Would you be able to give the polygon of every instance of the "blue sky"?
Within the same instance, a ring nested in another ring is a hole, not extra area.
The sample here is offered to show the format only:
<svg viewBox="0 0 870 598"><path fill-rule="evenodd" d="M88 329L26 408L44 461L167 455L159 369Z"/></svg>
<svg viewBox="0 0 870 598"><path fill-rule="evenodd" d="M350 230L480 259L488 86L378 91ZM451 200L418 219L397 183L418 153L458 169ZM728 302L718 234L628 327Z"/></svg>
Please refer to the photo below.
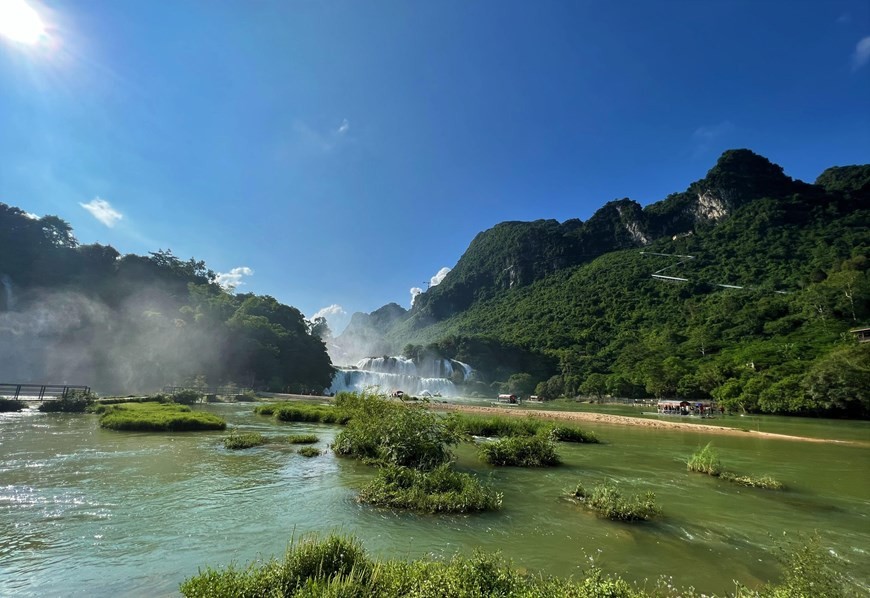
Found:
<svg viewBox="0 0 870 598"><path fill-rule="evenodd" d="M46 28L34 45L0 36L0 200L38 215L55 214L71 222L81 243L109 243L125 254L170 249L182 258L196 256L218 272L247 272L237 290L270 294L311 316L331 304L347 312L370 311L392 300L408 307L411 287L420 287L443 267L453 267L475 234L505 220L588 218L604 202L625 196L649 204L703 176L724 149L746 146L781 164L789 175L811 181L827 166L870 162L870 5L865 1L626 2L540 1L292 1L0 0L0 9L28 2Z"/></svg>

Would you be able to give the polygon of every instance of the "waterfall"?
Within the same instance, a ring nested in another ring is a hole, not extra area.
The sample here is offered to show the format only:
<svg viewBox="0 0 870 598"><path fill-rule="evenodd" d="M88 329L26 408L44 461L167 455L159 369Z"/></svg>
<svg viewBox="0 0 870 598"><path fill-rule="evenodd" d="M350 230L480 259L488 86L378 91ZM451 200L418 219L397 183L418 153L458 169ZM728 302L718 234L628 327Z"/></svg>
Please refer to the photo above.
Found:
<svg viewBox="0 0 870 598"><path fill-rule="evenodd" d="M456 396L461 393L454 380L457 380L456 372L462 372L461 382L473 380L474 370L470 365L458 361L440 358L432 359L424 359L420 364L401 356L368 357L361 360L354 367L342 368L335 374L329 392L334 393L345 391L362 391L372 387L377 387L377 392L388 393L398 390L414 396L423 395L427 392L433 395Z"/></svg>
<svg viewBox="0 0 870 598"><path fill-rule="evenodd" d="M10 311L14 306L14 298L12 288L12 283L11 279L8 275L4 274L0 276L0 285L2 285L4 289L5 305L5 310Z"/></svg>

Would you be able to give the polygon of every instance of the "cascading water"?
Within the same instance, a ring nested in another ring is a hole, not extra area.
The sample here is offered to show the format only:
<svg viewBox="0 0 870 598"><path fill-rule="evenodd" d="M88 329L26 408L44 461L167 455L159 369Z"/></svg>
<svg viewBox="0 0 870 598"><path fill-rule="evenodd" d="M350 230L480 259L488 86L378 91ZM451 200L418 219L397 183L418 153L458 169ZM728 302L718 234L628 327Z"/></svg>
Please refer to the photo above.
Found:
<svg viewBox="0 0 870 598"><path fill-rule="evenodd" d="M5 310L7 311L11 310L14 306L14 299L12 287L12 283L11 279L8 275L4 274L0 276L0 283L4 290L4 295L5 301L3 305L5 306Z"/></svg>
<svg viewBox="0 0 870 598"><path fill-rule="evenodd" d="M454 360L440 358L434 359L425 359L419 363L401 356L361 359L355 367L341 368L335 375L329 393L336 393L342 391L360 391L376 386L379 392L390 393L399 390L414 396L427 394L446 396L456 396L460 394L456 384L473 380L474 370L470 365Z"/></svg>

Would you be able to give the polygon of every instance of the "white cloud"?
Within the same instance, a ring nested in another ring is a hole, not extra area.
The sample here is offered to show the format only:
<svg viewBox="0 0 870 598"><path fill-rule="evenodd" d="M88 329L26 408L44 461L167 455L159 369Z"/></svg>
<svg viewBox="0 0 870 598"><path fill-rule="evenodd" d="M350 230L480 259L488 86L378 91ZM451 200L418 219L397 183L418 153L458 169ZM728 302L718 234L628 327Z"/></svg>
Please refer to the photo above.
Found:
<svg viewBox="0 0 870 598"><path fill-rule="evenodd" d="M346 134L350 127L350 123L349 123L348 119L344 118L342 121L336 132L338 133L336 134L342 135Z"/></svg>
<svg viewBox="0 0 870 598"><path fill-rule="evenodd" d="M107 227L112 228L117 222L123 218L122 214L113 208L109 202L96 196L94 199L87 203L79 203L79 205L88 211L96 219Z"/></svg>
<svg viewBox="0 0 870 598"><path fill-rule="evenodd" d="M216 276L216 282L226 289L231 291L243 284L242 277L254 275L254 271L250 268L245 266L233 268L228 272L224 273L218 273Z"/></svg>
<svg viewBox="0 0 870 598"><path fill-rule="evenodd" d="M418 295L419 295L423 292L422 288L416 287L412 287L411 289L410 287L411 301L411 306L413 306L414 302Z"/></svg>
<svg viewBox="0 0 870 598"><path fill-rule="evenodd" d="M870 36L866 36L857 42L852 58L853 66L853 70L857 70L861 68L869 62L870 62Z"/></svg>
<svg viewBox="0 0 870 598"><path fill-rule="evenodd" d="M327 318L327 320L331 317L347 315L343 307L337 304L333 304L328 306L324 307L319 310L312 316L311 320L321 317Z"/></svg>
<svg viewBox="0 0 870 598"><path fill-rule="evenodd" d="M847 12L842 14L837 18L836 22L839 24L846 24L850 23L852 19L850 14L851 13Z"/></svg>
<svg viewBox="0 0 870 598"><path fill-rule="evenodd" d="M431 277L430 282L430 288L436 286L442 282L446 276L452 269L448 267L442 267L435 275Z"/></svg>
<svg viewBox="0 0 870 598"><path fill-rule="evenodd" d="M712 125L707 125L699 127L694 131L693 136L697 139L703 141L711 141L721 137L729 133L734 129L734 125L728 120Z"/></svg>
<svg viewBox="0 0 870 598"><path fill-rule="evenodd" d="M24 216L32 220L40 220L39 216L35 214L27 212L24 212Z"/></svg>

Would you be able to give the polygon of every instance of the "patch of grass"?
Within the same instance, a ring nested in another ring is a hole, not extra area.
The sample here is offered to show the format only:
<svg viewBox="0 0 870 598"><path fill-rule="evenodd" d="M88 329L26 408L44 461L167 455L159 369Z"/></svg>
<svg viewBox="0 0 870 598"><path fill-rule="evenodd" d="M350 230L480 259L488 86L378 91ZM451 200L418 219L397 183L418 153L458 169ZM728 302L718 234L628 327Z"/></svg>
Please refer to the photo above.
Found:
<svg viewBox="0 0 870 598"><path fill-rule="evenodd" d="M7 412L17 412L23 410L26 406L25 402L17 400L12 399L0 398L0 413Z"/></svg>
<svg viewBox="0 0 870 598"><path fill-rule="evenodd" d="M709 442L704 448L694 453L687 462L687 468L689 471L703 473L716 477L722 473L722 467L717 450Z"/></svg>
<svg viewBox="0 0 870 598"><path fill-rule="evenodd" d="M173 393L170 397L173 402L184 405L189 405L203 401L205 395L197 391L190 389L186 389Z"/></svg>
<svg viewBox="0 0 870 598"><path fill-rule="evenodd" d="M784 484L771 476L765 476L757 477L745 475L739 475L728 471L724 471L720 474L720 478L743 486L767 489L776 490L780 490L784 489Z"/></svg>
<svg viewBox="0 0 870 598"><path fill-rule="evenodd" d="M586 431L576 427L563 425L555 425L549 431L550 437L554 440L563 442L582 443L600 443L594 432Z"/></svg>
<svg viewBox="0 0 870 598"><path fill-rule="evenodd" d="M498 466L537 467L558 465L561 460L555 449L555 444L550 438L541 436L531 437L510 437L480 444L478 450L480 458L487 463Z"/></svg>
<svg viewBox="0 0 870 598"><path fill-rule="evenodd" d="M552 440L565 442L594 443L599 442L594 433L584 431L577 427L566 425L556 425L540 419L524 419L513 417L487 416L481 416L461 414L451 414L447 419L447 425L457 433L468 436L495 437L505 438L510 437L527 437L537 435L549 435Z"/></svg>
<svg viewBox="0 0 870 598"><path fill-rule="evenodd" d="M588 507L603 517L613 520L630 522L639 521L645 521L660 515L661 511L655 501L655 493L647 492L643 494L624 497L612 483L607 482L596 485L591 491L587 491L580 483L573 493L573 497L580 500Z"/></svg>
<svg viewBox="0 0 870 598"><path fill-rule="evenodd" d="M377 477L361 490L358 501L380 506L409 510L426 513L464 513L499 510L502 503L502 495L490 487L481 483L475 475L453 471L449 464L443 464L428 472L411 468L392 465L379 468Z"/></svg>
<svg viewBox="0 0 870 598"><path fill-rule="evenodd" d="M193 411L187 406L170 403L127 403L123 404L101 406L102 415L99 420L100 426L108 429L130 431L156 431L160 432L171 431L224 430L227 424L223 419L208 413Z"/></svg>
<svg viewBox="0 0 870 598"><path fill-rule="evenodd" d="M224 438L224 446L226 449L237 450L250 448L268 443L268 440L265 436L259 433L246 433L242 434L234 431L228 437Z"/></svg>
<svg viewBox="0 0 870 598"><path fill-rule="evenodd" d="M311 404L310 403L291 403L262 405L255 408L254 412L260 415L272 416L279 421L292 422L306 422L323 423L344 425L351 419L349 415L332 406Z"/></svg>
<svg viewBox="0 0 870 598"><path fill-rule="evenodd" d="M305 446L298 449L297 453L305 457L309 458L318 456L322 454L322 451L314 447L309 446Z"/></svg>
<svg viewBox="0 0 870 598"><path fill-rule="evenodd" d="M314 434L303 434L301 435L292 435L287 438L287 442L294 444L312 444L318 442L319 438Z"/></svg>

